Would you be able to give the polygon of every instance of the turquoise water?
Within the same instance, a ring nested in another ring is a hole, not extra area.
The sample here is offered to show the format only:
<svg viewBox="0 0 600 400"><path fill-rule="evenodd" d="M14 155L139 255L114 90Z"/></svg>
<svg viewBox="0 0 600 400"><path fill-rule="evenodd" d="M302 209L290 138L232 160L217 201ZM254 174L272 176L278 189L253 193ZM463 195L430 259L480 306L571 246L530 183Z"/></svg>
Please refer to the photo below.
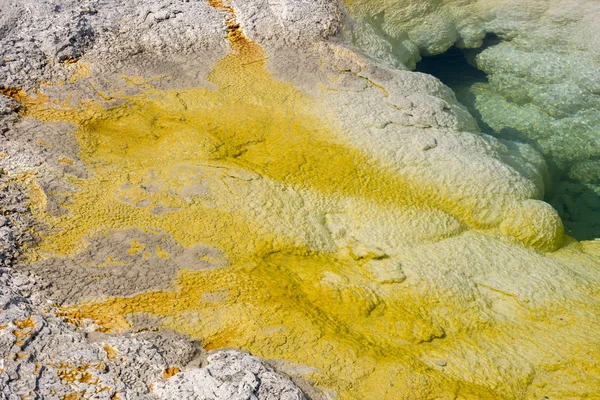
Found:
<svg viewBox="0 0 600 400"><path fill-rule="evenodd" d="M595 146L595 141L600 134L600 128L597 123L595 114L576 112L558 118L544 113L544 108L533 105L538 99L518 103L508 100L503 94L499 94L486 73L478 69L475 62L477 55L486 49L501 42L495 37L489 37L482 49L470 50L463 50L453 47L443 54L425 58L417 64L417 71L435 76L454 91L459 102L466 106L476 119L482 131L500 138L529 143L543 154L549 167L549 176L546 183L546 199L560 214L565 226L566 233L579 240L587 240L600 237L600 146ZM553 98L551 93L546 96L551 102Z"/></svg>

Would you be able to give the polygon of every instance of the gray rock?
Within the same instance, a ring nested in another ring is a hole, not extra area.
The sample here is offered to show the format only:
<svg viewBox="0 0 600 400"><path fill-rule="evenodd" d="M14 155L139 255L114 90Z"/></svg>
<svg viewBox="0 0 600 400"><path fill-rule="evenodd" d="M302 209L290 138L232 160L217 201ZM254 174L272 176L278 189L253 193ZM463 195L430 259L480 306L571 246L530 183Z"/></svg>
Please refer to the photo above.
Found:
<svg viewBox="0 0 600 400"><path fill-rule="evenodd" d="M78 59L93 42L94 38L94 30L91 25L89 19L95 12L90 2L47 0L36 2L25 2L10 0L2 0L2 15L0 19L0 56L2 60L0 64L0 86L11 87L17 87L34 84L40 77L49 72L49 61L64 62Z"/></svg>
<svg viewBox="0 0 600 400"><path fill-rule="evenodd" d="M19 103L17 102L13 99L9 97L0 94L0 116L3 116L8 115L17 111L20 107Z"/></svg>
<svg viewBox="0 0 600 400"><path fill-rule="evenodd" d="M203 1L155 1L150 3L138 1L131 2L88 0L54 0L32 1L0 0L0 33L0 87L19 87L32 88L37 86L41 80L65 79L70 73L67 64L77 60L94 47L106 60L110 60L110 68L119 67L119 61L143 52L177 51L182 52L224 45L213 39L223 35L224 27L218 11Z"/></svg>
<svg viewBox="0 0 600 400"><path fill-rule="evenodd" d="M210 354L207 358L208 364L202 368L183 372L165 381L158 382L153 385L153 392L161 399L174 399L183 398L193 400L307 400L307 398L299 388L287 377L276 372L261 360L246 353L233 350L225 350Z"/></svg>
<svg viewBox="0 0 600 400"><path fill-rule="evenodd" d="M40 288L37 282L3 267L0 271L0 380L0 397L9 399L32 394L42 399L71 395L82 398L111 399L118 395L126 399L151 399L157 396L162 399L195 398L210 399L306 399L305 395L288 377L276 372L259 359L248 354L233 350L214 353L208 356L208 365L202 368L193 368L164 380L191 363L203 351L184 336L171 331L157 331L111 335L99 332L85 333L81 326L73 325L76 320L67 315L57 316L58 310L46 306L46 298L39 295Z"/></svg>

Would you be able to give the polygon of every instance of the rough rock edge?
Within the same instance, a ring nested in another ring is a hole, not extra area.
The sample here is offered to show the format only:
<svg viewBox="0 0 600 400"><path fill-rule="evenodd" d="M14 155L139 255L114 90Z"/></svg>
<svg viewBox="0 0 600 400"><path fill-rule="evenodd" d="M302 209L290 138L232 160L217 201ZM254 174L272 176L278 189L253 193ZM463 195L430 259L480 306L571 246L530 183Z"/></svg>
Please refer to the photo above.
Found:
<svg viewBox="0 0 600 400"><path fill-rule="evenodd" d="M129 2L88 0L59 0L31 1L1 0L0 4L3 11L0 15L0 94L2 89L15 88L35 91L43 81L66 81L73 73L72 63L82 58L85 54L99 52L110 67L118 67L126 60L149 53L167 55L175 51L185 54L198 54L209 51L215 53L226 51L226 44L213 39L224 36L225 28L222 23L221 12L212 7L205 1L185 1L157 0L150 2L133 1Z"/></svg>
<svg viewBox="0 0 600 400"><path fill-rule="evenodd" d="M0 262L0 366L0 398L15 399L34 394L42 398L66 397L73 394L81 398L112 399L123 398L127 399L176 398L253 399L309 399L289 377L279 373L258 358L236 350L217 351L206 357L202 348L182 335L172 331L162 330L113 335L95 331L98 327L90 321L82 321L75 315L66 315L44 295L45 289L33 275L26 275L14 270L13 265L19 258L22 248L35 242L35 237L29 232L35 222L30 213L24 185L1 176L0 181Z"/></svg>

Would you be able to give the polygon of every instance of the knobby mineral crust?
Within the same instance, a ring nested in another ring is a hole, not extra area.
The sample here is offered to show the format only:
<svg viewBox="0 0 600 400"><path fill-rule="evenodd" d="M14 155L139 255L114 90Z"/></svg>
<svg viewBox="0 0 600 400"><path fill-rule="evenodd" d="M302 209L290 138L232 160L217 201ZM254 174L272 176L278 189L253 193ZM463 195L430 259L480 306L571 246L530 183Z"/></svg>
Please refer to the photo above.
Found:
<svg viewBox="0 0 600 400"><path fill-rule="evenodd" d="M481 50L475 63L491 76L489 84L472 88L482 106L494 96L543 112L564 123L589 115L583 135L593 141L597 75L588 72L598 63L595 2L517 1L258 1L5 1L0 14L1 252L0 389L5 397L258 399L596 398L600 380L598 345L600 257L599 240L577 242L564 234L560 217L544 199L550 152L559 160L577 159L572 174L593 173L595 152L581 159L567 148L569 137L540 142L542 147L487 135L449 89L433 77L408 71L424 56L439 54L450 47L479 48L488 32L498 35L501 44ZM569 87L551 104L543 99L550 91L547 76ZM512 98L506 82L517 82L528 98ZM569 67L544 68L541 61L553 58ZM583 61L566 52L575 46ZM540 135L537 122L530 135Z"/></svg>

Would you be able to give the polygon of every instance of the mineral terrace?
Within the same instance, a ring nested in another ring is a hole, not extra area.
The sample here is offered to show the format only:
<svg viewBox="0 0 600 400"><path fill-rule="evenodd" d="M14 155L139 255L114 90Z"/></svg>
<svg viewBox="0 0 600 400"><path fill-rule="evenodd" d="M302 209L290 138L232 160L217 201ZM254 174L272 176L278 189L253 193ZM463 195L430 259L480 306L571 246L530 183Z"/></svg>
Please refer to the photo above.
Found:
<svg viewBox="0 0 600 400"><path fill-rule="evenodd" d="M600 179L600 2L591 0L0 0L0 399L227 399L242 400L449 399L556 400L600 399ZM417 72L421 63L455 52L482 75L478 81L464 81L459 67L452 90L433 75Z"/></svg>

